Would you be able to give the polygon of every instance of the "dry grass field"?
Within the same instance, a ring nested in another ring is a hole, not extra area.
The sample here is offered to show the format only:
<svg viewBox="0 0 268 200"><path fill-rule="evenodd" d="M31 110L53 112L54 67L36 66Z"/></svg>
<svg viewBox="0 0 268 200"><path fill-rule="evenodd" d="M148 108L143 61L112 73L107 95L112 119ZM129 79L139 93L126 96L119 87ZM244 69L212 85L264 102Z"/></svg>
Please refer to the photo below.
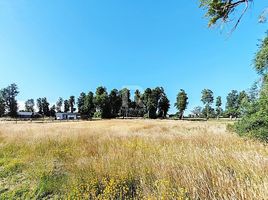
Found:
<svg viewBox="0 0 268 200"><path fill-rule="evenodd" d="M268 147L258 141L246 140L226 131L226 122L206 122L131 120L109 120L111 121L72 122L40 124L30 123L14 124L0 123L0 199L238 199L261 200L268 199Z"/></svg>

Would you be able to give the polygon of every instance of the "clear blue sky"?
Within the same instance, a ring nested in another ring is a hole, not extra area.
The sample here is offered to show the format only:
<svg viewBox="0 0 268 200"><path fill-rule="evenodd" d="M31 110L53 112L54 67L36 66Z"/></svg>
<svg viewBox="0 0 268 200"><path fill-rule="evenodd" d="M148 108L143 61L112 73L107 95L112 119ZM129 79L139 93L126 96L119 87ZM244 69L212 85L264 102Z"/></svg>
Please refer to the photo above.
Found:
<svg viewBox="0 0 268 200"><path fill-rule="evenodd" d="M258 40L264 38L267 24L258 24L258 15L267 5L262 1L258 1L251 8L236 31L229 38L225 29L231 30L231 27L212 29L207 29L207 21L203 18L204 12L198 8L198 0L178 0L80 0L76 1L64 0L19 0L15 1L5 0L0 0L0 89L14 82L18 84L20 91L19 100L23 101L30 98L47 97L50 102L56 102L59 96L66 98L72 95L78 96L82 92L94 91L97 86L104 85L109 90L126 86L142 88L160 86L164 87L172 104L171 113L175 111L173 107L179 88L185 89L189 96L189 110L195 106L200 105L200 93L203 88L211 88L216 95L225 96L232 89L240 90L249 88L257 77L252 65L252 60L256 51Z"/></svg>

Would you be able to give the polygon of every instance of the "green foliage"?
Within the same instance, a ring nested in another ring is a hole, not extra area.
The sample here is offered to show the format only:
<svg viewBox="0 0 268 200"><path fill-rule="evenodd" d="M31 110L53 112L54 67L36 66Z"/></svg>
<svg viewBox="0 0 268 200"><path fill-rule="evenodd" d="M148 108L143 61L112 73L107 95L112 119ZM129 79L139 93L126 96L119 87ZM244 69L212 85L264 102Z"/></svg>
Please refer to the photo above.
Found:
<svg viewBox="0 0 268 200"><path fill-rule="evenodd" d="M205 106L205 108L203 112L204 115L208 120L212 115L213 108L212 110L211 106L214 100L213 92L209 89L205 89L202 91L202 95L201 100Z"/></svg>
<svg viewBox="0 0 268 200"><path fill-rule="evenodd" d="M74 106L75 104L75 97L74 96L70 96L69 100L69 104L71 113L73 113L75 110Z"/></svg>
<svg viewBox="0 0 268 200"><path fill-rule="evenodd" d="M177 100L175 104L175 106L179 111L179 119L182 119L183 117L184 111L186 110L188 103L188 97L186 93L183 89L181 89L177 96Z"/></svg>
<svg viewBox="0 0 268 200"><path fill-rule="evenodd" d="M156 113L158 110L158 116L165 118L170 107L170 103L162 87L157 87L154 89L147 88L142 96L142 100L144 104L145 108L146 113L147 111L147 116L152 119L157 118L157 113Z"/></svg>
<svg viewBox="0 0 268 200"><path fill-rule="evenodd" d="M107 91L105 87L98 87L96 91L95 96L93 101L96 107L96 110L101 113L101 118L110 118L111 116L111 110L109 102L109 99Z"/></svg>
<svg viewBox="0 0 268 200"><path fill-rule="evenodd" d="M46 172L41 175L43 176L41 176L35 193L36 193L35 197L38 199L41 199L46 197L52 194L55 195L55 194L59 194L63 187L63 186L66 182L67 177L63 174L57 174L52 171L53 172Z"/></svg>
<svg viewBox="0 0 268 200"><path fill-rule="evenodd" d="M256 72L262 75L263 75L267 74L268 64L268 35L262 42L260 46L259 45L259 49L254 60Z"/></svg>
<svg viewBox="0 0 268 200"><path fill-rule="evenodd" d="M268 76L267 72L268 52L267 48L268 44L268 36L263 41L256 56L254 61L255 63L255 68L258 74L262 75L262 84L260 92L258 93L256 83L252 88L249 96L244 98L243 104L243 109L242 111L244 115L241 121L235 124L235 130L242 136L248 136L252 137L268 142ZM245 99L248 99L247 102Z"/></svg>
<svg viewBox="0 0 268 200"><path fill-rule="evenodd" d="M25 104L25 111L28 112L34 112L34 105L35 107L34 99L30 99L26 101Z"/></svg>
<svg viewBox="0 0 268 200"><path fill-rule="evenodd" d="M122 98L118 90L117 89L113 89L110 93L109 96L109 100L111 108L111 113L112 117L117 117L118 114L122 105Z"/></svg>
<svg viewBox="0 0 268 200"><path fill-rule="evenodd" d="M206 10L207 12L205 16L209 19L208 27L209 25L209 27L216 24L220 19L224 21L222 22L227 22L227 21L230 17L236 10L239 5L244 4L246 6L244 10L241 14L239 18L236 22L235 28L240 21L248 7L248 3L253 1L251 0L235 0L237 1L231 0L200 0L200 7Z"/></svg>
<svg viewBox="0 0 268 200"><path fill-rule="evenodd" d="M245 103L244 115L243 118L239 122L235 124L235 130L242 136L248 136L252 137L268 142L268 81L265 77L262 90L260 94L260 98L255 101Z"/></svg>
<svg viewBox="0 0 268 200"><path fill-rule="evenodd" d="M62 110L63 101L64 100L60 97L56 103L56 111L60 113L61 112L62 112L61 108Z"/></svg>
<svg viewBox="0 0 268 200"><path fill-rule="evenodd" d="M3 101L9 116L12 117L17 117L18 105L16 98L19 93L17 85L13 83L14 84L12 84L0 91L1 96L2 100ZM3 102L2 105L3 107Z"/></svg>
<svg viewBox="0 0 268 200"><path fill-rule="evenodd" d="M69 112L70 110L70 105L68 100L64 100L64 112Z"/></svg>
<svg viewBox="0 0 268 200"><path fill-rule="evenodd" d="M223 112L223 109L221 108L222 104L222 100L220 96L219 95L216 99L216 111L215 109L216 113L218 119L219 118Z"/></svg>

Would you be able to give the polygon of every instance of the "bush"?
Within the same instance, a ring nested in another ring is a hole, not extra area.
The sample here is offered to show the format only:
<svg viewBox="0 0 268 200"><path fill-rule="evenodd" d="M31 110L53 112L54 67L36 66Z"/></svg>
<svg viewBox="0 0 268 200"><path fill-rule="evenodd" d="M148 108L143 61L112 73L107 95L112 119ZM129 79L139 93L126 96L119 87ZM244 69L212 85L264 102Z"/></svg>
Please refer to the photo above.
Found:
<svg viewBox="0 0 268 200"><path fill-rule="evenodd" d="M102 116L101 112L97 111L98 112L95 112L93 117L96 118L102 118Z"/></svg>

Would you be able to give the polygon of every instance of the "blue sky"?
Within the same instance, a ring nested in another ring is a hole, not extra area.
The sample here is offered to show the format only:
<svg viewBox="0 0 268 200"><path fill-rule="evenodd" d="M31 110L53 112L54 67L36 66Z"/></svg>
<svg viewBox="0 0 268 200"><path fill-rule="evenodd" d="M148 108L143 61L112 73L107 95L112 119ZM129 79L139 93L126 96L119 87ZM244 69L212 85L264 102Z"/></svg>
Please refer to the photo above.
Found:
<svg viewBox="0 0 268 200"><path fill-rule="evenodd" d="M235 32L229 38L227 33L231 28L230 24L222 28L208 29L204 13L198 6L198 0L167 0L81 0L77 1L61 0L19 0L15 1L5 0L0 0L0 89L14 82L18 84L20 90L19 101L46 96L50 102L56 102L59 96L67 98L71 95L77 96L82 92L94 91L97 86L104 85L109 90L116 88L120 89L126 86L142 88L163 86L172 104L171 112L175 111L173 107L179 89L184 88L189 96L189 110L195 106L201 105L200 98L201 89L208 88L213 90L216 96L220 95L225 97L230 90L235 89L240 90L249 88L257 77L252 65L252 61L257 48L258 39L263 39L268 24L258 24L258 14L262 12L266 5L262 0L252 6Z"/></svg>

